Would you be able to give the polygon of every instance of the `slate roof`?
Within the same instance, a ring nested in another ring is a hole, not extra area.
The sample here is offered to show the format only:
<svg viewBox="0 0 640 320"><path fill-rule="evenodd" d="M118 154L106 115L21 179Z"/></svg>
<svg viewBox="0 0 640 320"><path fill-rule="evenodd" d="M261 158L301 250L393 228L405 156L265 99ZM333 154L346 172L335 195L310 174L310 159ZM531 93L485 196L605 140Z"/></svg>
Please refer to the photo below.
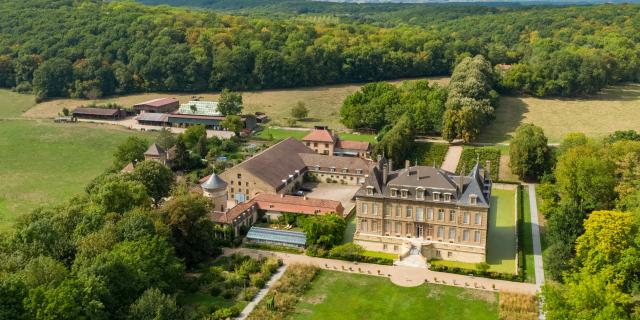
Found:
<svg viewBox="0 0 640 320"><path fill-rule="evenodd" d="M163 154L165 154L165 150L159 146L155 143L152 143L144 154L146 156L159 156Z"/></svg>
<svg viewBox="0 0 640 320"><path fill-rule="evenodd" d="M276 188L282 185L282 180L286 179L297 170L301 173L306 170L306 165L298 154L314 154L314 151L308 148L302 143L292 138L288 138L274 145L253 157L248 159L233 168L243 168L248 171L256 177L271 186Z"/></svg>
<svg viewBox="0 0 640 320"><path fill-rule="evenodd" d="M416 201L433 202L433 193L438 192L442 194L451 193L451 203L462 205L470 205L470 195L475 194L478 202L473 206L478 206L488 208L490 203L490 195L491 183L489 173L483 171L480 165L476 164L469 175L462 176L437 168L429 166L416 166L388 172L386 185L383 178L384 172L380 165L372 168L362 188L357 192L355 196L385 198L400 198L401 189L407 190L407 199ZM367 186L373 187L374 191L373 195L367 195ZM425 194L423 198L417 198L418 189ZM392 197L392 187L397 190L398 196ZM443 201L436 201L442 204Z"/></svg>
<svg viewBox="0 0 640 320"><path fill-rule="evenodd" d="M207 178L205 182L200 185L204 189L212 190L217 189L221 189L226 188L227 184L227 183L222 180L217 174L213 173Z"/></svg>
<svg viewBox="0 0 640 320"><path fill-rule="evenodd" d="M136 117L136 120L140 121L157 122L168 122L168 116L170 115L163 113L158 113L146 112L141 114Z"/></svg>
<svg viewBox="0 0 640 320"><path fill-rule="evenodd" d="M81 107L78 107L72 112L75 116L76 114L89 115L110 116L114 116L121 112L121 109L105 108Z"/></svg>

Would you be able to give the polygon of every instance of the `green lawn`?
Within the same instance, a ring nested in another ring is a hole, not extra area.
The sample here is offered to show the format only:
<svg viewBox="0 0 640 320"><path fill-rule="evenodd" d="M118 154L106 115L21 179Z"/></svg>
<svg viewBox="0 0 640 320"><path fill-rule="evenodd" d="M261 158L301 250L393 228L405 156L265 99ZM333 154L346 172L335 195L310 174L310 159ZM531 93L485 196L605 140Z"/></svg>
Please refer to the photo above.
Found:
<svg viewBox="0 0 640 320"><path fill-rule="evenodd" d="M366 256L377 258L382 258L394 260L398 259L398 255L396 254L382 252L372 251L365 251L363 255Z"/></svg>
<svg viewBox="0 0 640 320"><path fill-rule="evenodd" d="M114 148L134 133L122 129L84 124L56 124L46 121L10 120L0 120L0 186L0 230L7 230L19 215L26 213L38 206L59 203L81 192L86 184L112 164Z"/></svg>
<svg viewBox="0 0 640 320"><path fill-rule="evenodd" d="M515 273L516 238L515 211L515 190L509 190L493 189L491 199L491 209L490 207L487 246L487 263L491 266L490 270L499 272L510 273Z"/></svg>
<svg viewBox="0 0 640 320"><path fill-rule="evenodd" d="M525 277L526 281L531 282L535 282L535 273L534 260L533 247L532 232L529 197L527 186L524 186L521 193L522 199L522 209L523 216L521 232L519 239L519 243L523 250L524 255Z"/></svg>
<svg viewBox="0 0 640 320"><path fill-rule="evenodd" d="M275 140L282 140L291 137L295 138L299 140L306 136L310 132L307 130L296 130L280 129L267 127L263 130L259 132L258 137L265 139L273 138Z"/></svg>
<svg viewBox="0 0 640 320"><path fill-rule="evenodd" d="M32 107L36 104L34 95L29 95L16 93L6 89L0 89L0 118L10 118L19 117L22 113L26 111Z"/></svg>
<svg viewBox="0 0 640 320"><path fill-rule="evenodd" d="M321 319L365 319L370 320L433 319L444 320L455 319L498 319L497 294L492 292L431 284L426 284L416 287L400 287L390 282L387 278L357 274L352 274L325 270L321 270L313 282L310 290L306 292L302 300L296 307L293 314L288 318L300 320Z"/></svg>
<svg viewBox="0 0 640 320"><path fill-rule="evenodd" d="M440 166L443 162L448 149L448 145L446 144L432 143L424 142L420 142L415 144L413 151L408 160L412 162L418 161L419 165L432 166Z"/></svg>
<svg viewBox="0 0 640 320"><path fill-rule="evenodd" d="M340 139L350 141L362 141L366 142L375 143L376 141L376 135L365 134L351 133L340 133L339 135Z"/></svg>

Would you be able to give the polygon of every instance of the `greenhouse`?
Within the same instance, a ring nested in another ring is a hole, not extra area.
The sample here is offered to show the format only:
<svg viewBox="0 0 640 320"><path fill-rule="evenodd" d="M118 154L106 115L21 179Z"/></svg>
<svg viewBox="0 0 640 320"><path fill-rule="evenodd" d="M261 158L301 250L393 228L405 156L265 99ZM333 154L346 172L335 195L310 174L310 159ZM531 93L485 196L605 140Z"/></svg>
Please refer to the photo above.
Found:
<svg viewBox="0 0 640 320"><path fill-rule="evenodd" d="M293 247L303 248L306 244L306 237L304 233L300 232L288 231L257 227L253 226L249 231L246 237L247 241L254 243L260 243Z"/></svg>

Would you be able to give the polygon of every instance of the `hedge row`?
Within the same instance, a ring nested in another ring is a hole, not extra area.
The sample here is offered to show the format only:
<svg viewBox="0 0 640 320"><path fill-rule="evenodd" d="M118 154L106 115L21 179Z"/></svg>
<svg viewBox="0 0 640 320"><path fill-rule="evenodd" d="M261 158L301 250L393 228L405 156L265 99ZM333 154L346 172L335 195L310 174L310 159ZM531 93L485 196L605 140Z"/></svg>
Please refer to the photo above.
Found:
<svg viewBox="0 0 640 320"><path fill-rule="evenodd" d="M329 251L321 248L317 248L312 246L307 249L306 253L308 256L326 258L347 261L386 265L393 265L393 259L381 257L368 256L364 254L365 249L356 244L348 243L335 247Z"/></svg>
<svg viewBox="0 0 640 320"><path fill-rule="evenodd" d="M523 282L524 280L522 275L517 275L513 274L496 272L482 271L475 270L456 267L452 267L441 265L431 265L430 270L435 271L452 273L466 275L470 275L495 279L511 281Z"/></svg>
<svg viewBox="0 0 640 320"><path fill-rule="evenodd" d="M443 162L447 152L449 146L446 144L432 143L424 142L414 143L414 148L412 154L408 160L412 161L412 163L417 160L419 165L430 166L440 166ZM405 164L396 164L399 166L403 166Z"/></svg>

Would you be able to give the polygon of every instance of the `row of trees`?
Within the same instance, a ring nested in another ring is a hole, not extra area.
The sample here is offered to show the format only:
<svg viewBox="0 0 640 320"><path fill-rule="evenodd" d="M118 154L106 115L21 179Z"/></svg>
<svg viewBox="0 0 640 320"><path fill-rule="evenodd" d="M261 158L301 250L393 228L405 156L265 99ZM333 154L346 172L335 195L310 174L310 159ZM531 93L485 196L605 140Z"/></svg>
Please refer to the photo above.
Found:
<svg viewBox="0 0 640 320"><path fill-rule="evenodd" d="M0 20L0 87L14 87L20 91L34 91L41 98L61 96L95 98L108 95L142 91L192 91L232 89L238 90L303 86L348 82L364 82L394 78L449 74L454 66L465 57L482 54L493 64L503 63L514 65L501 76L500 88L506 91L522 91L538 95L570 95L595 92L607 84L623 81L637 81L640 68L635 31L640 6L632 5L556 8L437 7L421 6L410 9L388 5L389 11L361 9L346 8L347 14L339 20L302 19L263 8L248 17L221 15L205 11L191 11L166 7L150 7L128 2L27 0L2 2L0 9L6 19ZM332 4L312 4L320 15Z"/></svg>
<svg viewBox="0 0 640 320"><path fill-rule="evenodd" d="M620 132L612 135L603 141L597 141L580 134L570 134L556 150L555 161L550 167L551 173L544 176L539 190L543 200L541 209L547 221L546 235L549 246L545 255L546 274L560 283L546 286L544 292L547 317L553 319L633 319L640 311L637 301L637 288L640 283L638 264L640 260L638 224L640 213L640 140L628 140L636 135ZM530 148L528 153L531 164L524 173L534 175L540 174L539 165L546 160L544 148ZM534 144L542 139L539 132L530 125L517 130L519 135L529 132ZM522 159L511 163L513 168L514 164L522 163Z"/></svg>

